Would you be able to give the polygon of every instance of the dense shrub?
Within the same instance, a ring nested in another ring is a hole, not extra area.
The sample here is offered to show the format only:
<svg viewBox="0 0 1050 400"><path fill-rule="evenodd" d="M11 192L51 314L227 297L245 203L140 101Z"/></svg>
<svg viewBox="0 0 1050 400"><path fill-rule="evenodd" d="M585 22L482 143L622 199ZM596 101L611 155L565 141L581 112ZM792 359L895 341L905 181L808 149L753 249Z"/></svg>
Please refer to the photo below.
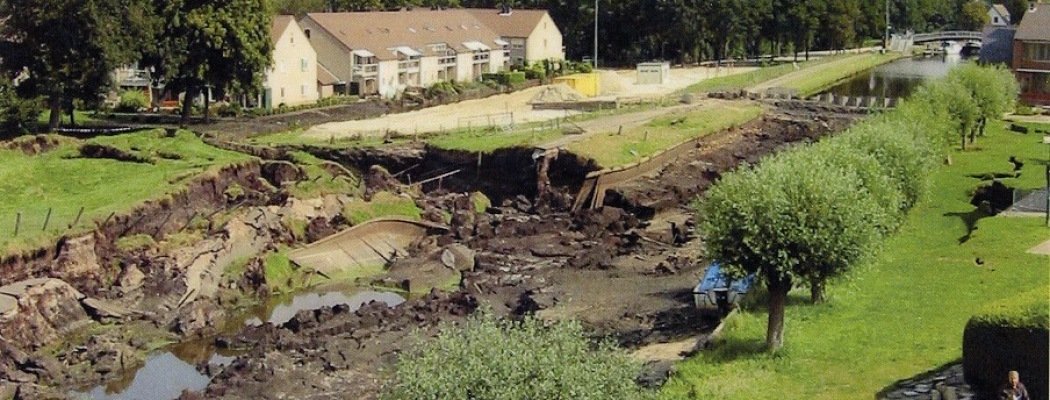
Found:
<svg viewBox="0 0 1050 400"><path fill-rule="evenodd" d="M635 378L641 367L610 343L595 344L586 338L580 323L564 322L546 326L542 321L529 317L520 322L500 320L484 312L470 318L462 326L444 325L436 338L421 342L412 350L402 354L397 362L395 378L385 384L382 398L388 400L443 399L542 399L546 400L629 399L647 398L652 396L635 384Z"/></svg>
<svg viewBox="0 0 1050 400"><path fill-rule="evenodd" d="M144 92L137 90L127 90L120 93L119 97L119 101L115 109L117 112L138 112L149 107L150 101Z"/></svg>
<svg viewBox="0 0 1050 400"><path fill-rule="evenodd" d="M22 99L16 94L13 86L6 80L0 80L0 138L12 137L28 133L37 120L43 109L39 100L35 99Z"/></svg>

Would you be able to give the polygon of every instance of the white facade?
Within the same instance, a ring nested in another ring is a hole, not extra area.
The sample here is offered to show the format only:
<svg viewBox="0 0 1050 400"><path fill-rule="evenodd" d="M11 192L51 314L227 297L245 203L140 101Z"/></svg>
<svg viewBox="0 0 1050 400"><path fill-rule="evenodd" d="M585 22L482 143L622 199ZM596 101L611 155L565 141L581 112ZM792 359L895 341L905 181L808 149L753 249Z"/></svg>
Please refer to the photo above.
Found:
<svg viewBox="0 0 1050 400"><path fill-rule="evenodd" d="M292 106L317 102L319 95L317 88L317 55L309 41L294 20L290 20L281 33L274 32L275 37L273 53L274 64L267 70L263 84L264 92L262 105L267 108L275 108L281 105Z"/></svg>

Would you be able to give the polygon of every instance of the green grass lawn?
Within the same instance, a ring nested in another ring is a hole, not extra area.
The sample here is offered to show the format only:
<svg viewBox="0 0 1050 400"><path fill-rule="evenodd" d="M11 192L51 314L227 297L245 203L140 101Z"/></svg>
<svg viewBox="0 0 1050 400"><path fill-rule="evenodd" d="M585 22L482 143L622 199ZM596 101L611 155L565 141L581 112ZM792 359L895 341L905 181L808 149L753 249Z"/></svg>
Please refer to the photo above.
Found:
<svg viewBox="0 0 1050 400"><path fill-rule="evenodd" d="M838 82L877 66L900 58L903 54L890 52L885 54L869 53L839 57L826 63L783 76L783 80L779 82L776 86L798 90L799 95L809 96L820 92Z"/></svg>
<svg viewBox="0 0 1050 400"><path fill-rule="evenodd" d="M98 120L94 117L95 113L92 111L74 110L75 122L78 124L92 122L97 122ZM50 116L50 110L45 110L38 117L36 121L44 127L48 124ZM67 112L63 112L61 122L63 124L68 124L70 120Z"/></svg>
<svg viewBox="0 0 1050 400"><path fill-rule="evenodd" d="M626 131L621 136L615 133L605 134L597 134L568 145L569 150L576 154L594 159L601 167L613 167L631 163L692 138L703 136L732 126L741 125L762 115L762 107L754 103L741 102L720 104L686 113L675 113L658 118L643 126Z"/></svg>
<svg viewBox="0 0 1050 400"><path fill-rule="evenodd" d="M907 378L961 358L962 333L969 318L987 305L1034 290L1042 290L1044 298L1050 291L1050 257L1027 254L1026 250L1050 238L1050 230L1041 218L995 217L981 219L968 241L959 243L968 231L961 215L975 210L968 202L973 189L982 182L967 175L1011 171L1007 158L1014 154L1025 162L1022 177L1003 180L1006 185L1030 190L1045 185L1043 171L1048 151L1038 134L1022 135L1008 132L1000 122L990 123L988 137L978 139L977 149L952 154L954 165L941 167L933 173L933 186L928 200L914 208L900 232L887 241L877 260L853 273L850 280L831 283L828 303L816 306L807 304L808 291L793 292L786 313L785 348L773 356L764 352L766 316L764 304L750 305L727 322L723 338L716 348L680 363L675 377L662 390L662 399L867 399L896 380ZM977 266L974 259L981 258L985 264Z"/></svg>
<svg viewBox="0 0 1050 400"><path fill-rule="evenodd" d="M703 80L686 88L683 92L690 93L729 92L738 91L758 84L787 74L795 71L793 64L789 63L774 65L759 68L748 72ZM801 63L799 67L807 67L815 65L827 60L813 60Z"/></svg>
<svg viewBox="0 0 1050 400"><path fill-rule="evenodd" d="M175 137L166 138L162 130L147 130L128 134L95 138L85 141L63 138L62 145L48 152L30 156L19 150L0 149L0 247L6 254L46 245L63 233L76 217L80 207L84 207L83 215L73 232L93 227L95 220L102 220L112 212L123 212L148 199L157 198L181 188L193 177L209 169L248 159L243 155L211 147L187 131L179 131ZM78 145L88 142L110 145L154 160L153 164L117 161L110 159L79 158ZM20 233L14 237L16 214L22 212ZM43 230L49 207L52 211L47 231ZM179 155L181 159L164 158Z"/></svg>

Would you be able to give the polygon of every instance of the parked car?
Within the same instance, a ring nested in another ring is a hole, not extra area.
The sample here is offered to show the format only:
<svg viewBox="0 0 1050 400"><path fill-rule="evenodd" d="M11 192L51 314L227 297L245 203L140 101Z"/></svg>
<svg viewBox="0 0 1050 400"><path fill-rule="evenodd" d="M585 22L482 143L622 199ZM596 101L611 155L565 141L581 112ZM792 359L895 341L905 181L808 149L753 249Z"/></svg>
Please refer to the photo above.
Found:
<svg viewBox="0 0 1050 400"><path fill-rule="evenodd" d="M739 280L728 280L721 270L721 265L718 261L714 261L707 268L702 278L693 291L695 305L700 312L707 313L717 313L724 315L737 306L739 302L749 291L754 281L754 274Z"/></svg>

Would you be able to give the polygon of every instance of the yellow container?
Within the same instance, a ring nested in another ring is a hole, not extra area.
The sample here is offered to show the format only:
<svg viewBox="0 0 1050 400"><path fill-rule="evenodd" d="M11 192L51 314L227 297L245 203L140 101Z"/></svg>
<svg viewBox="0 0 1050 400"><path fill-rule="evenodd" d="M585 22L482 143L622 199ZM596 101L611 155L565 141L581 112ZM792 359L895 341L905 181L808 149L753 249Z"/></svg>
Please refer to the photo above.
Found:
<svg viewBox="0 0 1050 400"><path fill-rule="evenodd" d="M581 94L588 97L594 97L600 94L599 74L593 72L591 73L583 73L575 74L554 78L554 84L563 83L577 91Z"/></svg>

